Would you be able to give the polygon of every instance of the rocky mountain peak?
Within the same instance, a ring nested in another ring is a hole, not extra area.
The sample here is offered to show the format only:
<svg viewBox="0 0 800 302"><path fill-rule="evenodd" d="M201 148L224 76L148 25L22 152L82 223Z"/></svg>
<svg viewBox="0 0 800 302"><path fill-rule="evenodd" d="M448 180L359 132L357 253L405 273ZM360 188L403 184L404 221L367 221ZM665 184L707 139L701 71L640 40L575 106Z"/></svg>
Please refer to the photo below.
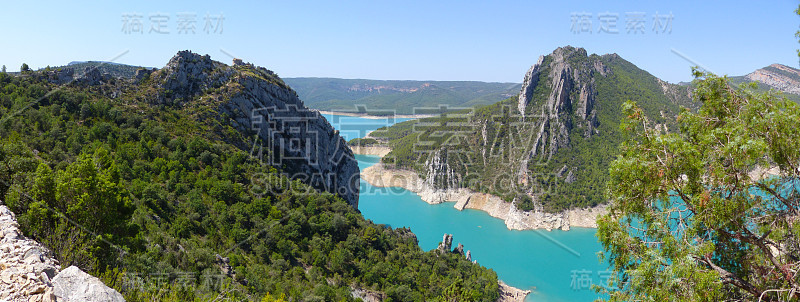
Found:
<svg viewBox="0 0 800 302"><path fill-rule="evenodd" d="M257 154L260 159L282 171L288 177L300 180L319 190L337 194L354 207L358 206L359 170L354 155L344 140L322 115L307 108L294 90L290 88L273 72L238 59L230 66L211 59L209 55L201 55L188 51L180 51L160 70L156 71L150 76L156 89L160 92L157 102L169 105L190 105L197 102L205 106L215 106L221 122L230 123L233 128L249 137L258 137L249 142L232 142L240 148Z"/></svg>
<svg viewBox="0 0 800 302"><path fill-rule="evenodd" d="M227 81L234 71L233 69L226 65L212 60L209 55L200 55L187 50L179 52L171 58L165 67L155 73L155 78L160 86L164 89L164 97L162 102L169 103L181 102L189 99L210 87L219 87L223 83Z"/></svg>
<svg viewBox="0 0 800 302"><path fill-rule="evenodd" d="M597 94L594 76L607 76L611 70L595 55L589 56L585 49L566 46L557 48L549 55L540 57L537 63L533 65L526 75L518 99L517 107L522 116L539 124L536 142L531 152L532 156L545 153L549 158L559 149L569 145L569 131L579 122L584 131L584 137L589 137L596 131L597 123L597 114L594 108ZM547 98L543 100L534 100L534 93L539 85L546 85L544 91L549 91Z"/></svg>

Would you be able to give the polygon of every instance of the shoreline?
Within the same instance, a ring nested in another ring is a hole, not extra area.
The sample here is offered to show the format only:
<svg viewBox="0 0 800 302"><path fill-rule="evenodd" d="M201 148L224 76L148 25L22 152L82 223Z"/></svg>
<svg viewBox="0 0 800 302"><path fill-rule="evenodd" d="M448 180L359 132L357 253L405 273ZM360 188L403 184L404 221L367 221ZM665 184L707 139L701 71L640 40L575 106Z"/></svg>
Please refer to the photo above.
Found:
<svg viewBox="0 0 800 302"><path fill-rule="evenodd" d="M549 231L557 228L567 232L572 227L597 228L597 216L607 213L607 205L600 205L590 208L579 208L567 210L557 213L549 213L541 211L522 211L516 208L512 203L506 202L494 195L472 191L464 188L444 190L433 188L424 182L414 171L397 169L388 169L380 162L361 171L361 179L376 187L400 187L415 193L424 201L430 204L437 204L445 202L455 202L453 206L458 210L473 209L485 211L491 216L503 220L508 230L524 230L545 229Z"/></svg>
<svg viewBox="0 0 800 302"><path fill-rule="evenodd" d="M527 295L531 293L531 290L524 290L511 286L507 284L501 280L498 280L500 296L496 302L524 302Z"/></svg>
<svg viewBox="0 0 800 302"><path fill-rule="evenodd" d="M418 114L398 114L382 116L374 115L370 115L366 113L347 112L331 111L312 109L322 114L340 115L344 116L357 117L369 119L375 119L398 118L404 118L417 119L421 118L434 117L438 115Z"/></svg>
<svg viewBox="0 0 800 302"><path fill-rule="evenodd" d="M354 154L363 155L371 155L376 156L383 157L391 151L391 149L385 146L352 146L352 145L348 147L350 147Z"/></svg>

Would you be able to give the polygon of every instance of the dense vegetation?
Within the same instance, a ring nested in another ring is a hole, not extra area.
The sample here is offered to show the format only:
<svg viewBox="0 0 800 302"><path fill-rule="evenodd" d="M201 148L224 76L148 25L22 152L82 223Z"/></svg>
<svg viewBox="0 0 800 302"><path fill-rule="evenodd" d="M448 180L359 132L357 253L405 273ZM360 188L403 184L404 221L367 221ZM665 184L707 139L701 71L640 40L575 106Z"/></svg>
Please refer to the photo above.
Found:
<svg viewBox="0 0 800 302"><path fill-rule="evenodd" d="M317 191L300 182L288 179L234 146L244 138L214 114L213 105L192 106L190 101L179 106L156 105L143 101L161 93L149 80L137 85L120 80L99 86L55 86L37 76L38 71L15 77L0 72L0 199L16 213L24 234L48 246L63 266L75 265L97 276L124 294L129 301L234 299L239 300L352 301L351 287L384 293L387 301L493 301L499 296L496 273L467 261L462 255L421 251L414 236L408 229L394 229L365 220L362 215L337 196ZM119 89L123 92L112 99L105 92Z"/></svg>
<svg viewBox="0 0 800 302"><path fill-rule="evenodd" d="M373 138L355 138L348 141L348 145L353 146L372 146L381 145L381 142Z"/></svg>
<svg viewBox="0 0 800 302"><path fill-rule="evenodd" d="M379 129L370 136L388 141L392 151L383 161L401 168L416 170L424 178L431 167L425 164L438 150L438 156L449 163L449 167L458 177L456 181L458 186L496 195L509 202L516 199L520 209L534 209L531 199L541 205L544 210L553 212L575 207L593 206L603 202L608 165L619 152L615 147L625 138L618 127L624 116L620 109L624 101L632 100L642 104L645 114L664 127L676 129L668 117L674 117L679 111L679 105L692 106L684 89L681 95L680 87L664 84L675 90L677 97L665 94L661 81L616 55L579 55L575 49L567 62L581 76L575 79L576 83L594 83L596 88L597 129L587 136L582 119L577 116L577 93L571 91L572 107L566 109L561 118L567 128L570 144L549 158L530 158L529 153L535 145L534 141L540 130L541 121L538 110L547 102L553 88L549 79L551 56L546 56L542 66L547 66L542 70L524 119L517 110L517 96L495 104L475 109L454 112L438 117L410 121ZM599 62L610 69L606 74L590 73L585 66L594 66ZM452 179L433 179L434 184L453 184ZM520 175L520 168L523 164L527 169L527 175ZM519 180L527 177L526 183ZM556 135L552 132L544 135Z"/></svg>
<svg viewBox="0 0 800 302"><path fill-rule="evenodd" d="M72 62L68 65L55 67L49 67L52 69L72 69L76 75L81 75L86 68L96 69L101 73L107 73L112 77L117 77L130 78L134 77L136 70L144 67L134 66L109 62L88 61L86 62Z"/></svg>
<svg viewBox="0 0 800 302"><path fill-rule="evenodd" d="M697 73L693 97L703 105L698 112L685 111L679 117L680 131L668 133L654 128L652 123L635 103L625 104L625 114L630 118L623 126L633 134L621 147L621 155L610 165L609 190L611 213L599 220L598 236L615 271L612 282L598 289L609 294L610 301L796 301L800 283L797 272L800 256L800 230L797 219L800 208L800 129L800 106L775 92L755 92L755 86L734 88L726 77ZM759 172L771 167L776 168L776 175L763 175Z"/></svg>
<svg viewBox="0 0 800 302"><path fill-rule="evenodd" d="M349 112L362 112L374 115L411 114L431 114L451 111L455 108L460 108L491 104L505 99L519 91L521 85L513 83L492 83L468 81L389 81L327 78L286 78L285 81L293 88L309 107L322 110L329 110ZM446 108L440 109L441 105Z"/></svg>

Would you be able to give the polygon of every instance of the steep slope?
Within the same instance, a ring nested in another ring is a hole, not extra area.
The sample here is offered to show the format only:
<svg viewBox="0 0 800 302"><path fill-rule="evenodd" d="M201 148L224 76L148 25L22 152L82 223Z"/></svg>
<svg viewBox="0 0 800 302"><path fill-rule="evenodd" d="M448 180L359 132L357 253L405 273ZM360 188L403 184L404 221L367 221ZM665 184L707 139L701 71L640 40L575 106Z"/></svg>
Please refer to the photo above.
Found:
<svg viewBox="0 0 800 302"><path fill-rule="evenodd" d="M467 260L463 254L424 252L419 248L415 235L405 228L396 229L368 221L357 211L351 192L337 192L346 182L321 180L319 186L304 173L348 173L346 162L327 163L349 154L339 138L324 119L306 115L302 102L273 72L247 64L229 66L190 52L179 52L162 70L140 72L139 77L129 80L88 75L66 85L54 84L52 71L29 72L15 77L0 72L0 198L15 214L24 235L41 243L63 267L75 266L98 277L130 301L273 301L279 299L295 301L355 301L358 295L403 301L459 300L464 301L494 301L500 296L496 273ZM309 148L307 138L317 139L324 149Z"/></svg>
<svg viewBox="0 0 800 302"><path fill-rule="evenodd" d="M603 55L588 55L582 48L562 47L543 57L527 72L519 95L495 104L474 110L467 110L438 117L406 122L373 132L372 137L387 140L392 150L382 161L390 167L415 170L431 187L442 189L464 188L495 195L515 204L518 209L557 212L572 208L593 206L603 202L603 190L608 164L614 157L622 136L619 126L623 118L621 107L626 100L636 101L649 117L662 128L672 128L673 117L679 112L679 105L692 107L687 88L663 82L615 54Z"/></svg>
<svg viewBox="0 0 800 302"><path fill-rule="evenodd" d="M780 64L772 64L772 65L759 69L745 76L749 80L763 83L780 91L793 94L800 94L800 70Z"/></svg>
<svg viewBox="0 0 800 302"><path fill-rule="evenodd" d="M211 60L208 55L202 56L183 50L170 60L166 67L153 73L147 82L164 91L164 96L156 101L171 106L184 106L188 103L197 102L218 106L216 110L221 117L226 118L239 133L244 133L246 137L256 137L255 141L250 140L238 141L227 139L244 150L251 150L260 154L265 162L279 168L291 178L299 179L315 188L340 195L354 207L358 206L359 172L356 160L344 141L322 115L306 108L295 92L270 70L248 64L229 66Z"/></svg>
<svg viewBox="0 0 800 302"><path fill-rule="evenodd" d="M357 112L360 107L372 115L391 114L429 114L434 112L431 108L437 108L441 105L452 107L443 111L451 111L455 108L491 104L507 98L519 90L519 84L513 83L491 83L471 81L395 81L325 78L285 78L286 82L295 89L308 106L316 109L352 112ZM423 112L415 112L413 108L428 108Z"/></svg>

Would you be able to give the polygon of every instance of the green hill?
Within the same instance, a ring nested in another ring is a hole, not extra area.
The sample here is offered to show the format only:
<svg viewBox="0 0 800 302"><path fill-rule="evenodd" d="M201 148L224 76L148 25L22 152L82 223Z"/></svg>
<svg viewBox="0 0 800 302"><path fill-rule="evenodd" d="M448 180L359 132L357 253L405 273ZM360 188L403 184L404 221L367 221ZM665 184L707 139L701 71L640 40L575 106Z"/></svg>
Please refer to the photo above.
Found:
<svg viewBox="0 0 800 302"><path fill-rule="evenodd" d="M327 78L285 78L286 83L293 88L309 107L322 110L357 112L361 110L357 105L363 105L364 110L368 113L376 115L388 114L394 111L398 114L412 114L421 112L415 112L414 108L429 108L423 111L426 115L431 112L430 108L445 106L450 108L443 111L452 111L454 107L468 107L492 104L509 97L519 91L520 85L513 83L492 83L469 81L393 81Z"/></svg>
<svg viewBox="0 0 800 302"><path fill-rule="evenodd" d="M499 196L525 210L540 208L554 213L568 208L591 206L604 202L603 196L609 163L617 155L617 147L623 139L620 123L623 119L621 107L628 100L636 102L659 128L674 131L674 117L680 110L680 106L695 107L688 95L688 88L664 82L616 55L587 55L583 48L563 47L542 58L527 72L520 94L489 106L450 113L437 117L409 121L375 131L370 136L387 141L392 150L382 161L398 168L411 169L438 188L464 187Z"/></svg>
<svg viewBox="0 0 800 302"><path fill-rule="evenodd" d="M63 66L51 67L51 69L72 69L78 76L87 68L96 68L101 73L108 73L111 77L120 78L133 78L137 69L147 68L145 67L128 65L110 62L90 61L84 62L71 62L67 65Z"/></svg>
<svg viewBox="0 0 800 302"><path fill-rule="evenodd" d="M360 214L350 192L343 191L350 181L322 183L296 174L334 172L343 177L358 172L349 150L327 121L303 107L296 95L272 71L247 64L230 66L184 50L161 69L138 80L78 81L65 85L51 83L49 72L29 72L16 77L0 72L0 200L13 210L25 235L44 244L64 267L76 265L123 293L127 301L272 301L277 296L289 301L357 301L352 294L357 289L390 301L494 301L499 297L496 273L469 261L462 254L420 251L415 235L407 229L374 224ZM308 131L282 131L274 126L275 116L282 112L293 120L310 121ZM334 166L324 162L302 163L310 154L292 153L310 149L323 158L338 156ZM273 146L264 140L266 132L272 140L292 142L288 150ZM327 149L315 149L302 143L312 137ZM260 105L270 112L253 121L255 111ZM267 130L252 127L257 120Z"/></svg>

